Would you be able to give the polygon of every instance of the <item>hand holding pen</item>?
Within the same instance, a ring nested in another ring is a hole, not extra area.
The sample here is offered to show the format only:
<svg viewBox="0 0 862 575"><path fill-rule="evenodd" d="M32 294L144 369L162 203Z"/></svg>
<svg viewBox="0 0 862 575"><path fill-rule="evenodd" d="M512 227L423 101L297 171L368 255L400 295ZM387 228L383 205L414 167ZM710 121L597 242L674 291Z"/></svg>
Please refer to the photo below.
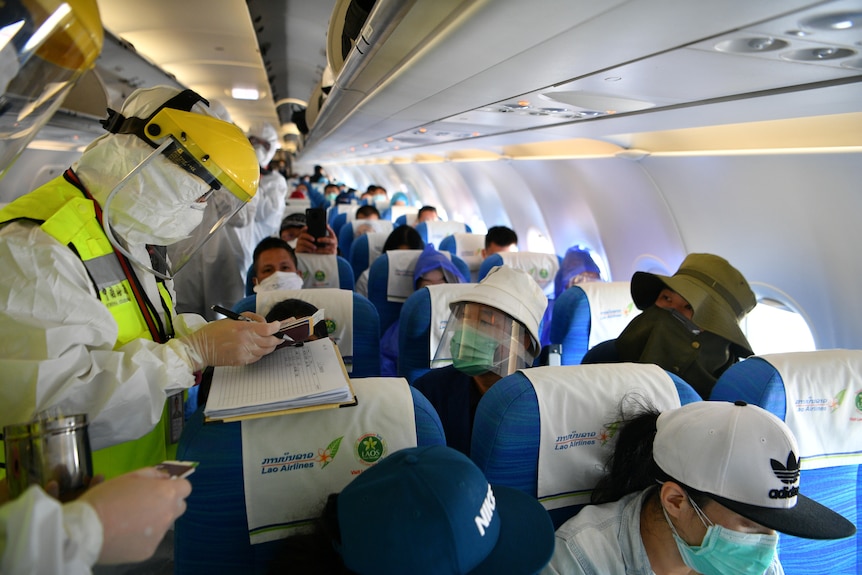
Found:
<svg viewBox="0 0 862 575"><path fill-rule="evenodd" d="M210 307L212 310L225 316L230 319L239 321L254 322L254 320L246 316L237 313L231 310L216 304ZM285 333L277 333L273 336L285 341L292 342L295 340Z"/></svg>
<svg viewBox="0 0 862 575"><path fill-rule="evenodd" d="M184 345L187 354L185 358L190 364L193 371L202 369L208 366L239 366L249 364L272 352L283 340L277 333L281 327L280 322L265 322L243 317L224 309L222 313L229 312L240 320L226 319L209 322L190 334L177 338L176 341Z"/></svg>

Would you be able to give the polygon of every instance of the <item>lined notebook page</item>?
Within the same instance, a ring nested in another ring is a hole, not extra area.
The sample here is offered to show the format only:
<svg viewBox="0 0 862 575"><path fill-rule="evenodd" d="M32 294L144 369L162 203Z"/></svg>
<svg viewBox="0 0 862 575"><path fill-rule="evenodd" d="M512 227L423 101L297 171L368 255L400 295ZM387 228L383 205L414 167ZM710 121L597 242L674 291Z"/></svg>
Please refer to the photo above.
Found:
<svg viewBox="0 0 862 575"><path fill-rule="evenodd" d="M328 337L295 347L287 347L277 350L252 365L215 367L205 415L210 416L227 416L286 409L349 400L352 396L342 362L333 342Z"/></svg>

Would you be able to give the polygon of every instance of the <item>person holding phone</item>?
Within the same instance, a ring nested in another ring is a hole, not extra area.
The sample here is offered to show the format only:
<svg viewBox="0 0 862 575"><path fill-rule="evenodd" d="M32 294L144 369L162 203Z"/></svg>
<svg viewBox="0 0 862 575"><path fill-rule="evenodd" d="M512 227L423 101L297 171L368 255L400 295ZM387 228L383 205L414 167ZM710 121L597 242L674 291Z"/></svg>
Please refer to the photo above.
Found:
<svg viewBox="0 0 862 575"><path fill-rule="evenodd" d="M337 237L333 229L326 222L326 211L322 208L309 208L306 212L306 226L302 228L296 244L295 251L299 253L330 254L337 255L338 251L338 244Z"/></svg>

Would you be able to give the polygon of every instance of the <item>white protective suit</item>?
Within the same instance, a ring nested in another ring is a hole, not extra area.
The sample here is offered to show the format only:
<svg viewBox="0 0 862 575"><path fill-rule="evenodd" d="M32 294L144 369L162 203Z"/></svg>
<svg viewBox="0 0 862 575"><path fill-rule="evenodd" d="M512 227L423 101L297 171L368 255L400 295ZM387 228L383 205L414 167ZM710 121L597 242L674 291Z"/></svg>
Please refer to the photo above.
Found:
<svg viewBox="0 0 862 575"><path fill-rule="evenodd" d="M245 246L245 272L251 264L254 249L262 239L272 236L278 237L284 213L288 188L286 179L277 171L270 171L266 169L279 147L278 136L274 127L270 124L257 122L250 127L248 134L261 168L261 176L255 200L255 205L247 208L254 213L254 225L243 230Z"/></svg>
<svg viewBox="0 0 862 575"><path fill-rule="evenodd" d="M99 299L81 259L32 222L16 221L0 227L0 261L4 270L0 277L0 372L4 377L0 390L0 423L7 424L30 421L38 411L57 406L67 414L88 413L91 446L96 450L141 437L159 422L168 392L192 386L194 363L187 346L175 338L164 344L139 338L114 351L119 329L110 311ZM74 171L101 205L117 182L153 151L134 135L110 134L95 141L83 154ZM151 190L195 180L165 158L157 158L146 169L147 177L132 179L128 185ZM178 91L164 87L147 91L123 113L145 117ZM154 275L132 267L164 325L165 316ZM199 316L180 316L172 320L176 336L185 335L204 324ZM172 218L165 216L164 220L143 223L157 229ZM131 250L140 258L144 246L132 246ZM199 102L193 110L205 111Z"/></svg>
<svg viewBox="0 0 862 575"><path fill-rule="evenodd" d="M221 318L218 314L210 309L212 305L217 304L230 309L234 304L245 296L245 280L248 267L251 262L251 252L247 256L249 236L254 228L255 207L258 201L257 195L234 216L197 252L174 278L174 286L176 293L176 309L178 313L194 313L210 321ZM216 202L210 201L204 214L203 224L198 229L205 230L212 226L224 213L228 206L221 206ZM173 252L170 245L167 253Z"/></svg>
<svg viewBox="0 0 862 575"><path fill-rule="evenodd" d="M103 543L103 526L96 512L89 503L76 501L64 504L47 495L39 486L32 486L13 501L3 504L0 508L0 573L7 575L58 574L71 575L82 575L91 573L91 567L97 562ZM38 540L38 551L33 545Z"/></svg>

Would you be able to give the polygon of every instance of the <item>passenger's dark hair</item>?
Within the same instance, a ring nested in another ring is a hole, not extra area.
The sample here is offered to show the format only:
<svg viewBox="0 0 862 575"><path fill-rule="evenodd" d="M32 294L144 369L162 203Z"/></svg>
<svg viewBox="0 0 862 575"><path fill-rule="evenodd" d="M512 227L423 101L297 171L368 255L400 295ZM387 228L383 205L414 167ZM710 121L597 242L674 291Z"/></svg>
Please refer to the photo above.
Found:
<svg viewBox="0 0 862 575"><path fill-rule="evenodd" d="M360 216L368 218L367 217L371 215L376 215L379 219L380 214L376 207L372 205L365 205L358 208L355 215L357 219L361 219Z"/></svg>
<svg viewBox="0 0 862 575"><path fill-rule="evenodd" d="M501 246L508 246L513 244L517 244L518 240L517 234L510 228L503 226L494 226L489 228L485 237L485 249L489 248L492 243Z"/></svg>
<svg viewBox="0 0 862 575"><path fill-rule="evenodd" d="M352 575L352 572L345 567L341 558L334 545L340 543L337 509L337 494L330 494L322 513L314 523L312 532L287 538L268 568L268 574L273 575L286 573L302 575L315 575L321 573L336 575Z"/></svg>
<svg viewBox="0 0 862 575"><path fill-rule="evenodd" d="M656 424L659 413L654 407L640 404L631 408L625 408L632 403L624 399L620 409L618 420L608 425L608 429L616 429L615 447L605 466L605 474L593 490L590 502L595 504L616 501L627 494L643 490L656 485L659 478L659 471L653 460L653 442L656 432Z"/></svg>
<svg viewBox="0 0 862 575"><path fill-rule="evenodd" d="M382 249L382 253L392 250L396 250L403 246L408 246L407 249L424 249L425 245L420 234L412 226L402 225L394 229L387 238Z"/></svg>
<svg viewBox="0 0 862 575"><path fill-rule="evenodd" d="M420 207L417 213L417 217L420 217L423 213L428 212L432 212L436 213L437 211L436 207L428 205L427 205Z"/></svg>
<svg viewBox="0 0 862 575"><path fill-rule="evenodd" d="M267 322L276 321L281 321L292 317L299 318L313 315L318 309L316 306L303 300L292 298L283 300L275 304L267 314L265 318ZM320 321L314 327L314 335L320 339L328 337L328 333L325 321Z"/></svg>
<svg viewBox="0 0 862 575"><path fill-rule="evenodd" d="M253 251L253 264L252 269L256 271L259 257L262 252L274 249L284 249L290 254L295 266L298 266L297 258L294 249L285 241L278 237L267 237L260 241Z"/></svg>

